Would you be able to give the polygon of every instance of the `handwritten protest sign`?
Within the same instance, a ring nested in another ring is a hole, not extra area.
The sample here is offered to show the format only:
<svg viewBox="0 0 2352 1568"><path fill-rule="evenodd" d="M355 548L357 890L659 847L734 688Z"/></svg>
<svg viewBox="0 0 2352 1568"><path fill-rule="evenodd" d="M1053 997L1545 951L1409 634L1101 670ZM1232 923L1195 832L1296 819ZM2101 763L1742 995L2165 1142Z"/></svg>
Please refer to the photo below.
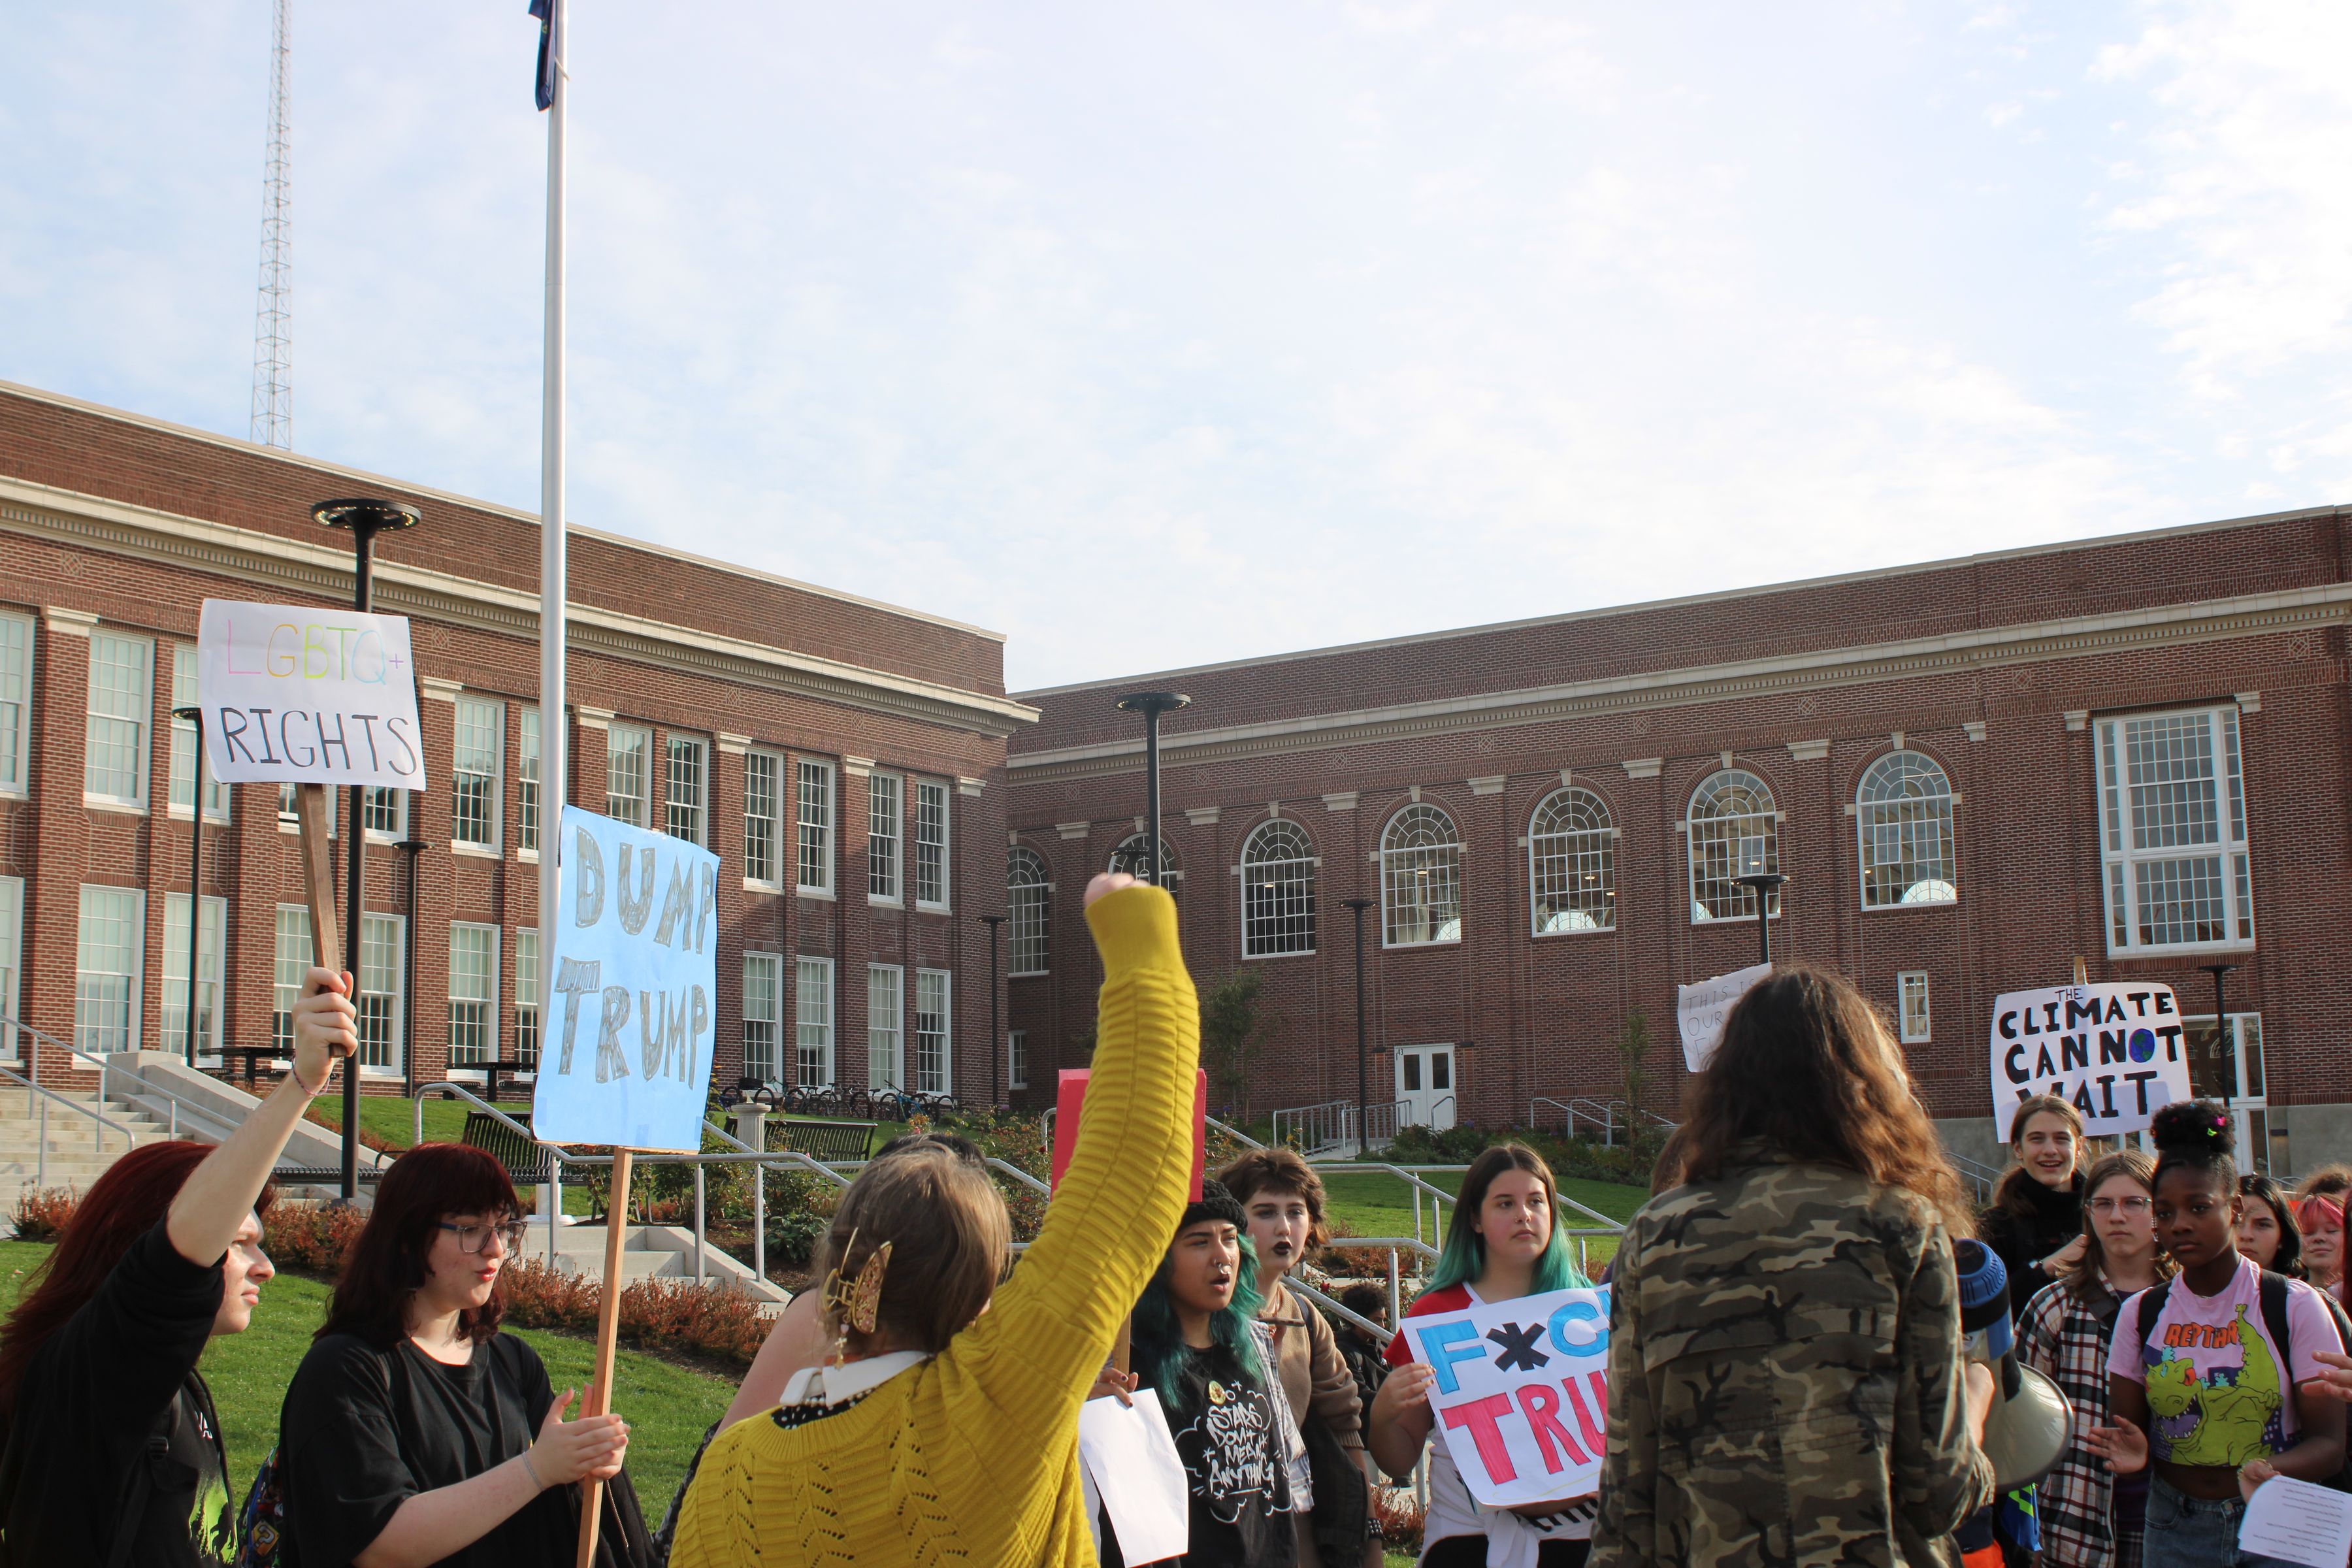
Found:
<svg viewBox="0 0 2352 1568"><path fill-rule="evenodd" d="M698 1150L715 1039L717 856L689 842L567 805L562 816L555 944L542 1015L550 1022L534 1092L534 1132L548 1142L620 1145L632 1149Z"/></svg>
<svg viewBox="0 0 2352 1568"><path fill-rule="evenodd" d="M1429 1400L1454 1461L1475 1500L1487 1506L1505 1507L1583 1496L1595 1490L1606 1442L1609 1295L1605 1289L1558 1291L1403 1320L1415 1358L1433 1369Z"/></svg>
<svg viewBox="0 0 2352 1568"><path fill-rule="evenodd" d="M2192 1097L2182 1021L2171 988L2159 984L2131 982L2050 987L2000 994L1992 1009L1990 1076L1996 1124L2005 1135L2012 1108L2024 1098L2047 1093L2063 1097L2082 1113L2088 1136L2105 1136L2143 1130L2160 1106Z"/></svg>
<svg viewBox="0 0 2352 1568"><path fill-rule="evenodd" d="M1693 985L1677 985L1677 1018L1687 1069L1694 1073L1705 1071L1721 1040L1724 1020L1734 1005L1757 984L1770 975L1771 964L1760 963Z"/></svg>
<svg viewBox="0 0 2352 1568"><path fill-rule="evenodd" d="M198 687L207 763L215 777L232 783L286 783L424 789L426 785L407 617L322 608L205 599L199 613Z"/></svg>

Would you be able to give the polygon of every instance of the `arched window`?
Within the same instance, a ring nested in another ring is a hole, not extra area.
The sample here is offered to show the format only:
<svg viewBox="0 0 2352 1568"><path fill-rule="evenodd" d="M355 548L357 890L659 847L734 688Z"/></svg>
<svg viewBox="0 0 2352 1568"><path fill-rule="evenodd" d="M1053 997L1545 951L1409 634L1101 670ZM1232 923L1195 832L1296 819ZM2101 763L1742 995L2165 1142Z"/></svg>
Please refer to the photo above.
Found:
<svg viewBox="0 0 2352 1568"><path fill-rule="evenodd" d="M1616 835L1605 803L1592 791L1569 786L1547 796L1535 810L1528 838L1533 932L1538 935L1612 929L1615 916L1614 855Z"/></svg>
<svg viewBox="0 0 2352 1568"><path fill-rule="evenodd" d="M1045 863L1041 856L1026 847L1013 846L1009 852L1007 879L1010 974L1016 975L1044 973L1049 970L1049 906L1051 890Z"/></svg>
<svg viewBox="0 0 2352 1568"><path fill-rule="evenodd" d="M1316 887L1318 861L1310 840L1300 824L1286 818L1275 818L1258 826L1246 840L1242 853L1243 956L1248 958L1313 952L1316 949Z"/></svg>
<svg viewBox="0 0 2352 1568"><path fill-rule="evenodd" d="M1693 922L1756 918L1755 892L1733 880L1744 873L1778 871L1777 812L1772 794L1760 777L1736 767L1710 774L1695 792L1686 816ZM1769 912L1779 915L1779 896L1773 893Z"/></svg>
<svg viewBox="0 0 2352 1568"><path fill-rule="evenodd" d="M1395 816L1383 833L1381 848L1385 945L1396 946L1451 942L1460 941L1460 840L1453 820L1436 806L1414 804Z"/></svg>
<svg viewBox="0 0 2352 1568"><path fill-rule="evenodd" d="M1955 901L1958 896L1954 847L1954 800L1948 775L1933 759L1916 751L1896 750L1878 759L1865 772L1856 792L1863 905L1867 909Z"/></svg>
<svg viewBox="0 0 2352 1568"><path fill-rule="evenodd" d="M1113 872L1123 872L1164 887L1171 896L1181 900L1183 874L1174 851L1163 835L1159 847L1160 874L1157 879L1145 876L1149 857L1147 836L1139 832L1123 838L1112 853L1107 869Z"/></svg>

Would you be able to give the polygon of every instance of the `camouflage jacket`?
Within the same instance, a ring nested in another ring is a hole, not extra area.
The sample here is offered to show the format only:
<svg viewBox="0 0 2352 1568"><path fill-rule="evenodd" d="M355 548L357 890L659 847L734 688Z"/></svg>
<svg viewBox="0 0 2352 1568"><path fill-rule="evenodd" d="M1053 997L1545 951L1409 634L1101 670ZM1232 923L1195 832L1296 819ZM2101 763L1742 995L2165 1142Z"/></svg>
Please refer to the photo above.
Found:
<svg viewBox="0 0 2352 1568"><path fill-rule="evenodd" d="M1908 1200L1850 1171L1780 1160L1755 1147L1718 1178L1675 1188L1653 1200L1630 1223L1612 1274L1609 1432L1591 1568L1661 1564L1920 1568L1959 1562L1948 1532L1994 1496L1991 1470L1968 1432L1956 1269L1946 1231Z"/></svg>

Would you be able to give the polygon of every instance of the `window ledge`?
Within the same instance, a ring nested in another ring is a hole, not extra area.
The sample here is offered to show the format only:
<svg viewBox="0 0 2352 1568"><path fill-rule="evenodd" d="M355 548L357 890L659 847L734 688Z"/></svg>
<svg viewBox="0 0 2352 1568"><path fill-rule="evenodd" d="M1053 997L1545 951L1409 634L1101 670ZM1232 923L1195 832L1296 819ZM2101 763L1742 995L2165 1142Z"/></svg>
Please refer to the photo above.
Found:
<svg viewBox="0 0 2352 1568"><path fill-rule="evenodd" d="M783 891L782 885L776 882L761 880L746 875L741 879L741 886L745 890L780 897Z"/></svg>
<svg viewBox="0 0 2352 1568"><path fill-rule="evenodd" d="M1530 939L1539 942L1601 937L1618 934L1619 928L1613 925L1551 931L1530 931ZM1446 944L1414 944L1419 945L1450 945Z"/></svg>
<svg viewBox="0 0 2352 1568"><path fill-rule="evenodd" d="M1892 904L1863 905L1861 912L1865 915L1906 911L1957 910L1963 900L1957 899Z"/></svg>
<svg viewBox="0 0 2352 1568"><path fill-rule="evenodd" d="M2220 943L2175 944L2158 947L2107 948L2107 957L2116 962L2156 961L2203 954L2231 954L2253 952L2257 948L2257 942L2252 939Z"/></svg>
<svg viewBox="0 0 2352 1568"><path fill-rule="evenodd" d="M918 912L924 913L945 915L953 913L951 905L942 902L927 902L919 900L916 906Z"/></svg>
<svg viewBox="0 0 2352 1568"><path fill-rule="evenodd" d="M1005 977L1009 980L1048 977L1051 973L1051 970L1039 970L1011 973Z"/></svg>
<svg viewBox="0 0 2352 1568"><path fill-rule="evenodd" d="M149 815L148 807L142 804L86 795L83 798L83 805L86 810L124 815L143 816Z"/></svg>
<svg viewBox="0 0 2352 1568"><path fill-rule="evenodd" d="M1251 954L1244 953L1244 963L1269 963L1316 958L1318 951L1311 949L1295 952Z"/></svg>
<svg viewBox="0 0 2352 1568"><path fill-rule="evenodd" d="M448 847L453 855L495 861L503 858L500 849L494 847L452 840Z"/></svg>
<svg viewBox="0 0 2352 1568"><path fill-rule="evenodd" d="M1457 947L1462 945L1462 939L1455 938L1437 941L1412 942L1381 942L1382 951L1397 952L1440 948Z"/></svg>
<svg viewBox="0 0 2352 1568"><path fill-rule="evenodd" d="M536 864L541 859L539 851L531 848L523 848L516 851L516 858L520 862Z"/></svg>
<svg viewBox="0 0 2352 1568"><path fill-rule="evenodd" d="M837 901L837 894L832 890L803 886L799 886L794 889L797 896L801 898L826 901Z"/></svg>
<svg viewBox="0 0 2352 1568"><path fill-rule="evenodd" d="M869 894L866 900L870 907L899 910L905 907L902 899L879 897Z"/></svg>
<svg viewBox="0 0 2352 1568"><path fill-rule="evenodd" d="M384 1067L362 1066L360 1070L362 1081L400 1083L404 1081L404 1075L401 1069Z"/></svg>

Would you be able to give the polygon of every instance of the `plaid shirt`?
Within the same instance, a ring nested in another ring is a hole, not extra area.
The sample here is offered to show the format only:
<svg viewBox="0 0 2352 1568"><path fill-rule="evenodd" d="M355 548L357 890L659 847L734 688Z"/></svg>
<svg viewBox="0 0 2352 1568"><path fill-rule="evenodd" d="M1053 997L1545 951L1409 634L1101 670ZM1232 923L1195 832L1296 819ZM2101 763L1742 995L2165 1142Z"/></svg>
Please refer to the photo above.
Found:
<svg viewBox="0 0 2352 1568"><path fill-rule="evenodd" d="M2084 1442L2091 1426L2111 1422L2106 1368L2108 1346L2122 1299L2103 1272L2086 1301L2060 1281L2046 1286L2032 1298L2018 1328L2018 1360L2050 1377L2066 1396L2071 1406L2069 1447L2059 1465L2038 1485L2043 1561L2071 1568L2117 1568L2117 1542L2112 1516L2113 1480L2105 1464L2091 1453Z"/></svg>

